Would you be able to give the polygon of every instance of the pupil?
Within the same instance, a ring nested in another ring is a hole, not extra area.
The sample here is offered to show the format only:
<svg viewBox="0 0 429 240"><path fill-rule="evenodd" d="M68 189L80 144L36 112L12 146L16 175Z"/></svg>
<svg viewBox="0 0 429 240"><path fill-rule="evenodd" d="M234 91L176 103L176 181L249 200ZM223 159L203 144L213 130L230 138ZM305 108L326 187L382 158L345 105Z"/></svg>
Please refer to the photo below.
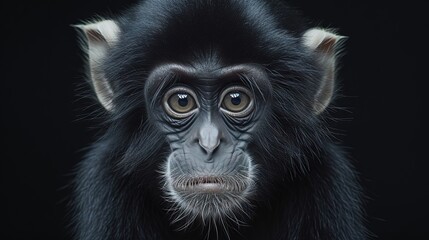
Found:
<svg viewBox="0 0 429 240"><path fill-rule="evenodd" d="M239 105L241 102L241 98L239 93L234 93L230 95L231 99L231 103L234 105Z"/></svg>
<svg viewBox="0 0 429 240"><path fill-rule="evenodd" d="M188 98L187 94L178 94L178 104L182 107L184 107L188 105Z"/></svg>

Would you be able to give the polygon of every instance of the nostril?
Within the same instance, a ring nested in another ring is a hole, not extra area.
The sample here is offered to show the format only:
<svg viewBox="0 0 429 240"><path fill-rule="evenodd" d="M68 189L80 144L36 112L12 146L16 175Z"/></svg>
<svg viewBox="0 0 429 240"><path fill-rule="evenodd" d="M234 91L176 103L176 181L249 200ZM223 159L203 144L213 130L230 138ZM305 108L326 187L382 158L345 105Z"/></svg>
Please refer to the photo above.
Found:
<svg viewBox="0 0 429 240"><path fill-rule="evenodd" d="M198 143L201 147L206 153L207 154L211 154L217 149L220 144L220 139L219 139L214 143L210 144L206 144L204 143L200 140L198 140Z"/></svg>

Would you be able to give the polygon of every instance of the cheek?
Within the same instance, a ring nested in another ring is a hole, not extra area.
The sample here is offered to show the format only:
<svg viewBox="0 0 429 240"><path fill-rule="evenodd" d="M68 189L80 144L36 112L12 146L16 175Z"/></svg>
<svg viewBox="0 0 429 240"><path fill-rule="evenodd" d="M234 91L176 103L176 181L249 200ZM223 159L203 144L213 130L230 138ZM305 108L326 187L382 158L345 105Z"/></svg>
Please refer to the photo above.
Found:
<svg viewBox="0 0 429 240"><path fill-rule="evenodd" d="M196 163L182 150L184 149L180 149L173 151L168 157L166 163L166 171L169 173L170 177L174 177L182 175L189 175L195 172L195 167Z"/></svg>

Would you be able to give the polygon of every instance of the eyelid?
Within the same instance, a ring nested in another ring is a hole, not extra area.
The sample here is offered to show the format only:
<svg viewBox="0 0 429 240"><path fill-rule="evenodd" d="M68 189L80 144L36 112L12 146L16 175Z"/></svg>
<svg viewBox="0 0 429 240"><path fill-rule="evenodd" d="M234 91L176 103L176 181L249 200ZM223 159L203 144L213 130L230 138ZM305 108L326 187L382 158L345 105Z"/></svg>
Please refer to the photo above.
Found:
<svg viewBox="0 0 429 240"><path fill-rule="evenodd" d="M253 95L251 91L245 87L241 86L232 86L227 88L221 93L220 100L218 104L219 109L223 112L233 117L242 117L246 116L250 114L254 107L254 99ZM248 105L243 111L237 112L232 112L222 107L222 103L225 97L228 93L232 92L235 91L239 91L243 92L247 95L248 95L250 101Z"/></svg>

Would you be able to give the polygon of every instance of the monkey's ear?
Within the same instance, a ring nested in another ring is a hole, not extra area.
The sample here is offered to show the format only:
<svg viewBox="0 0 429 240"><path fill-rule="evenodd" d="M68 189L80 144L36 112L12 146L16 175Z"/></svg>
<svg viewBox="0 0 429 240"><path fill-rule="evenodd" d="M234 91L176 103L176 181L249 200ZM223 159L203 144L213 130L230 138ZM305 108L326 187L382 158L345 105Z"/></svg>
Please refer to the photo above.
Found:
<svg viewBox="0 0 429 240"><path fill-rule="evenodd" d="M312 50L319 56L319 60L324 70L322 78L320 84L320 86L315 96L315 99L313 107L315 113L320 114L329 104L333 95L335 83L336 54L338 47L338 42L346 37L336 35L336 34L323 29L313 28L306 31L303 36L304 44Z"/></svg>
<svg viewBox="0 0 429 240"><path fill-rule="evenodd" d="M117 24L112 20L103 20L98 22L78 25L73 25L82 31L84 35L84 39L88 45L85 48L87 51L89 63L90 75L95 92L99 101L108 111L112 111L114 106L112 102L113 98L113 92L111 87L108 82L102 69L102 62L106 57L110 48L115 45L119 36L120 30Z"/></svg>

